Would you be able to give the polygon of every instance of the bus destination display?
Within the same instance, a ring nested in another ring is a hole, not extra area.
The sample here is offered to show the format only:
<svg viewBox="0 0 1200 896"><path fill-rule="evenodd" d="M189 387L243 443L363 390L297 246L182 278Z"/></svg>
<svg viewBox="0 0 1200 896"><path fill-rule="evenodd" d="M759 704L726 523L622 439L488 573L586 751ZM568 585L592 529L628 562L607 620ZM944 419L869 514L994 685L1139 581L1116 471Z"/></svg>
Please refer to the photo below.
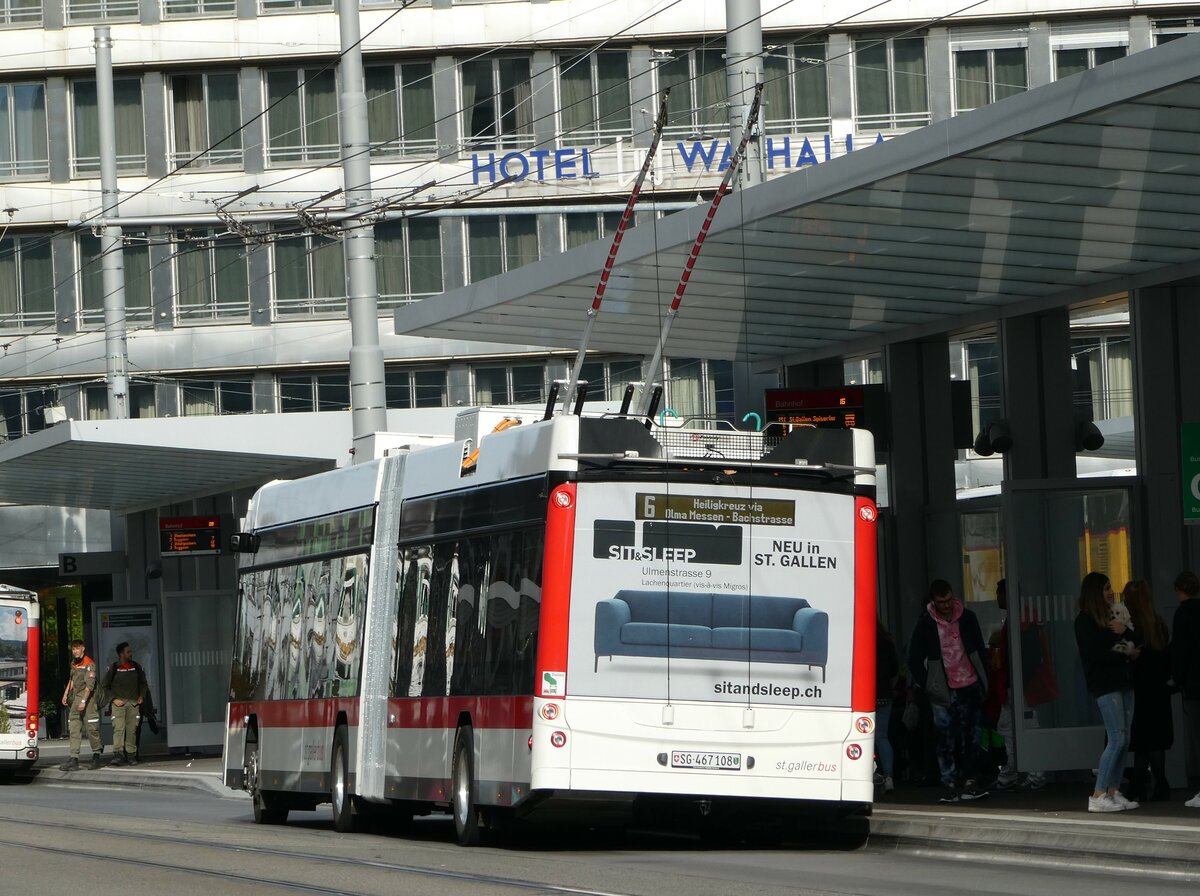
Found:
<svg viewBox="0 0 1200 896"><path fill-rule="evenodd" d="M160 518L160 555L167 556L215 555L220 553L220 519L215 516L196 517Z"/></svg>

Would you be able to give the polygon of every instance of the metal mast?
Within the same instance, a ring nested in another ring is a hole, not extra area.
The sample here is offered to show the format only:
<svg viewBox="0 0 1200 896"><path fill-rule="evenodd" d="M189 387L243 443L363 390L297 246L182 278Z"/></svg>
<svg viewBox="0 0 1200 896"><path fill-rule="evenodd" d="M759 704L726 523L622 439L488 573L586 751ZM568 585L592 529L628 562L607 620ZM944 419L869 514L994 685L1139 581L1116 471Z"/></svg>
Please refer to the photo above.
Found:
<svg viewBox="0 0 1200 896"><path fill-rule="evenodd" d="M358 0L338 0L341 49L340 73L341 87L341 143L345 206L351 216L345 225L344 242L348 313L351 328L350 371L353 440L356 446L387 427L383 355L379 340L378 297L375 262L374 218L370 215L372 195L367 111L362 58ZM356 450L355 461L370 460L372 452Z"/></svg>
<svg viewBox="0 0 1200 896"><path fill-rule="evenodd" d="M765 176L761 143L749 122L751 106L757 85L764 83L763 49L760 0L726 0L726 77L729 100L730 132L731 146L737 146L741 142L744 130L749 126L752 130L743 165L740 183L744 186L762 183Z"/></svg>

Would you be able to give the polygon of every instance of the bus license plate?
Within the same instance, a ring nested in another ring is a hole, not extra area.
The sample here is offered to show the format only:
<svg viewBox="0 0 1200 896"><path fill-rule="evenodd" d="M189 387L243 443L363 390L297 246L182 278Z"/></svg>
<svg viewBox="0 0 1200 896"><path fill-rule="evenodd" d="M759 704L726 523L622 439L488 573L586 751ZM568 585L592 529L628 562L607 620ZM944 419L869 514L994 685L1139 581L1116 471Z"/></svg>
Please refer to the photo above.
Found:
<svg viewBox="0 0 1200 896"><path fill-rule="evenodd" d="M673 751L671 755L671 763L673 768L684 768L731 771L740 771L742 760L740 754L684 751Z"/></svg>

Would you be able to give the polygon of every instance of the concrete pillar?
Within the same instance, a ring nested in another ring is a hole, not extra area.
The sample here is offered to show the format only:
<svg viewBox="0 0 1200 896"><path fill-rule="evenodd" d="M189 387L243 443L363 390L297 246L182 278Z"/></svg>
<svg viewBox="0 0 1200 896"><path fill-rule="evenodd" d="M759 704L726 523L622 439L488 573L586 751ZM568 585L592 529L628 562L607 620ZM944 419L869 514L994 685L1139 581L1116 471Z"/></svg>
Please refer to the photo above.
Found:
<svg viewBox="0 0 1200 896"><path fill-rule="evenodd" d="M1142 487L1142 543L1151 546L1144 575L1150 582L1161 612L1169 622L1174 610L1173 580L1180 570L1200 566L1200 527L1182 526L1182 494L1179 422L1200 421L1200 366L1191 337L1200 330L1200 283L1189 282L1136 290L1129 297L1135 371L1135 431L1137 468Z"/></svg>
<svg viewBox="0 0 1200 896"><path fill-rule="evenodd" d="M1005 319L1000 324L1002 387L1002 416L1008 421L1013 441L1013 447L1004 457L1006 480L1074 478L1076 474L1075 455L1075 423L1072 410L1073 385L1068 310L1064 307L1040 313Z"/></svg>
<svg viewBox="0 0 1200 896"><path fill-rule="evenodd" d="M905 643L926 600L929 582L937 577L948 580L958 594L962 593L959 524L956 502L950 372L948 339L944 335L924 340L894 344L885 348L884 361L891 425L890 446L886 454L889 504L884 520L884 554L892 568L890 576L881 570L881 584L889 582L888 618L896 627L898 642Z"/></svg>

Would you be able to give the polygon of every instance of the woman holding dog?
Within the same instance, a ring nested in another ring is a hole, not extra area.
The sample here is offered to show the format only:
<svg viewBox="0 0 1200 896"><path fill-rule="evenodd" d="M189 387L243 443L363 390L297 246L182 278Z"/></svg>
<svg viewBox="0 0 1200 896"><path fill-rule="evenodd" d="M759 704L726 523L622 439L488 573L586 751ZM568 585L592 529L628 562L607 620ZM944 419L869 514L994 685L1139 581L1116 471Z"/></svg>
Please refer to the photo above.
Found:
<svg viewBox="0 0 1200 896"><path fill-rule="evenodd" d="M1134 709L1133 664L1140 654L1135 633L1121 618L1115 618L1111 610L1115 597L1109 578L1099 572L1090 572L1081 581L1079 612L1074 624L1076 639L1088 689L1096 700L1107 734L1107 743L1099 761L1095 788L1088 802L1088 812L1115 812L1138 808L1139 804L1124 797L1119 788L1126 757Z"/></svg>

